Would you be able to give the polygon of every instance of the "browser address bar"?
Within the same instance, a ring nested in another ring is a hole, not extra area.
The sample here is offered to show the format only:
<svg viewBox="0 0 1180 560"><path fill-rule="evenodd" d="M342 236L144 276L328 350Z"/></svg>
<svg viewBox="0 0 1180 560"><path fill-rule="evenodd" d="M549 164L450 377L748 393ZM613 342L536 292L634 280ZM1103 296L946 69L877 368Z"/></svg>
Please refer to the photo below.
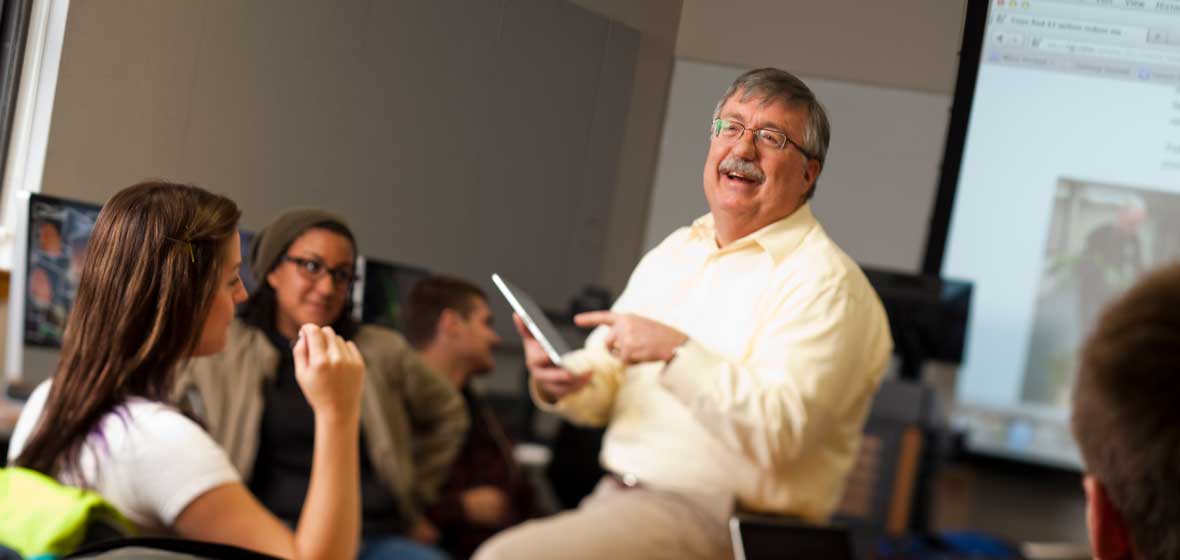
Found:
<svg viewBox="0 0 1180 560"><path fill-rule="evenodd" d="M1069 36L1079 38L1105 40L1124 43L1141 44L1146 42L1149 28L1141 26L1115 24L1022 14L1004 13L995 14L993 24L1007 28L1012 31L1018 31L1026 33L1041 33L1058 36Z"/></svg>
<svg viewBox="0 0 1180 560"><path fill-rule="evenodd" d="M1137 62L1150 62L1180 65L1180 52L1115 45L1107 45L1060 39L1041 38L1025 42L1027 46L1033 49L1056 53L1093 56L1104 58L1113 58Z"/></svg>

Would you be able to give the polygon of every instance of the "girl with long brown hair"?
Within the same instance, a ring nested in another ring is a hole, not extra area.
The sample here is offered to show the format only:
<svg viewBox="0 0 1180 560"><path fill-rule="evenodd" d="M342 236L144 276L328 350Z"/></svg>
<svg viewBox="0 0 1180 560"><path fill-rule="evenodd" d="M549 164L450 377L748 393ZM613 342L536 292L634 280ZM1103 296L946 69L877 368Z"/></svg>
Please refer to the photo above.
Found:
<svg viewBox="0 0 1180 560"><path fill-rule="evenodd" d="M77 295L64 335L61 360L53 378L40 386L29 399L12 439L10 453L16 465L49 474L63 483L96 490L146 533L225 543L289 558L347 558L355 555L359 533L358 430L364 363L357 348L327 328L303 325L293 350L299 384L315 412L313 472L304 507L294 533L261 506L244 485L224 453L197 424L166 403L177 365L186 358L217 353L224 347L235 306L246 298L238 273L240 265L239 209L231 200L191 186L148 181L120 191L104 205L92 233Z"/></svg>

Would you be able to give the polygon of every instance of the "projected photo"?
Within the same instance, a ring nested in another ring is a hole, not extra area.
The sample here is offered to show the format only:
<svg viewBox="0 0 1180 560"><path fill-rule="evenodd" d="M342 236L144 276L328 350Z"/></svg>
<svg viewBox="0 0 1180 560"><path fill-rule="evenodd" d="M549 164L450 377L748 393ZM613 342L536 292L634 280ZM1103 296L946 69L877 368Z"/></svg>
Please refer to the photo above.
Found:
<svg viewBox="0 0 1180 560"><path fill-rule="evenodd" d="M1105 305L1125 291L1146 271L1180 258L1180 194L1061 178L1056 187L1041 276L1038 287L1032 336L1027 356L1022 399L1026 402L1060 405L1067 403L1077 360L1076 353Z"/></svg>
<svg viewBox="0 0 1180 560"><path fill-rule="evenodd" d="M28 344L56 347L60 346L67 316L75 296L83 262L86 256L86 246L100 207L37 196L30 200L25 318L25 339Z"/></svg>

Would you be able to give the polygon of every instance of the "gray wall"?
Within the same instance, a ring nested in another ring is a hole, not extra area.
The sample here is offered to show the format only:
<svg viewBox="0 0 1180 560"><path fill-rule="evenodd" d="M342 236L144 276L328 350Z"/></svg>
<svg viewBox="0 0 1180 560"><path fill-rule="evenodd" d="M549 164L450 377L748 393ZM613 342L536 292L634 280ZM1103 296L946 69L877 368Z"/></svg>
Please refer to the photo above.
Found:
<svg viewBox="0 0 1180 560"><path fill-rule="evenodd" d="M637 56L629 114L625 124L616 184L606 229L606 246L600 282L617 294L621 291L642 254L643 247L638 243L645 231L657 156L667 102L682 5L681 0L570 0L575 3L639 30L641 34Z"/></svg>
<svg viewBox="0 0 1180 560"><path fill-rule="evenodd" d="M583 284L598 283L619 290L641 250L642 230L671 63L680 0L669 0L641 9L605 0L579 0L584 7L560 0L249 0L74 0L70 5L42 187L44 193L100 203L121 188L150 176L190 182L233 197L244 209L243 228L258 229L284 207L315 206L337 210L351 219L363 254L471 277L490 287L489 274L497 270L528 289L544 305L560 309ZM24 381L32 384L49 374L57 352L24 348ZM519 363L506 359L496 377L505 388L515 388ZM493 297L495 312L506 319L508 308ZM497 328L511 338L510 321L502 320ZM641 32L610 18L639 25Z"/></svg>
<svg viewBox="0 0 1180 560"><path fill-rule="evenodd" d="M502 272L528 288L545 305L562 306L576 289L599 278L640 33L569 3L556 0L459 1L255 0L249 2L128 0L118 1L74 0L69 14L42 192L99 202L120 188L149 176L189 181L232 196L244 209L244 227L257 229L283 207L316 206L338 210L352 219L363 253L485 280L492 271Z"/></svg>
<svg viewBox="0 0 1180 560"><path fill-rule="evenodd" d="M859 263L917 272L922 258L948 120L950 96L854 84L802 76L827 108L833 131L829 154L812 202L816 214L835 241ZM702 173L708 142L708 123L720 95L745 68L678 60L675 64L644 245L651 248L676 228L709 211L702 190Z"/></svg>
<svg viewBox="0 0 1180 560"><path fill-rule="evenodd" d="M856 0L791 1L772 0L684 0L675 56L682 59L750 68L769 65L785 68L803 76L890 88L946 94L952 94L966 0L891 0L887 2Z"/></svg>

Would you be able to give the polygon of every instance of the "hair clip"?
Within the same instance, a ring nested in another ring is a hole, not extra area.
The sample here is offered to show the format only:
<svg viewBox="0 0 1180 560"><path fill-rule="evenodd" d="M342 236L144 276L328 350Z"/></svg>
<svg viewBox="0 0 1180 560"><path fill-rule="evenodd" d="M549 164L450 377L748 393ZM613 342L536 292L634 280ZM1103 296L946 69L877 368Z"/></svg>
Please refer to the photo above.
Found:
<svg viewBox="0 0 1180 560"><path fill-rule="evenodd" d="M183 243L187 246L190 257L190 261L195 264L195 253L191 241L186 241L165 236L165 238L171 241L179 243Z"/></svg>

